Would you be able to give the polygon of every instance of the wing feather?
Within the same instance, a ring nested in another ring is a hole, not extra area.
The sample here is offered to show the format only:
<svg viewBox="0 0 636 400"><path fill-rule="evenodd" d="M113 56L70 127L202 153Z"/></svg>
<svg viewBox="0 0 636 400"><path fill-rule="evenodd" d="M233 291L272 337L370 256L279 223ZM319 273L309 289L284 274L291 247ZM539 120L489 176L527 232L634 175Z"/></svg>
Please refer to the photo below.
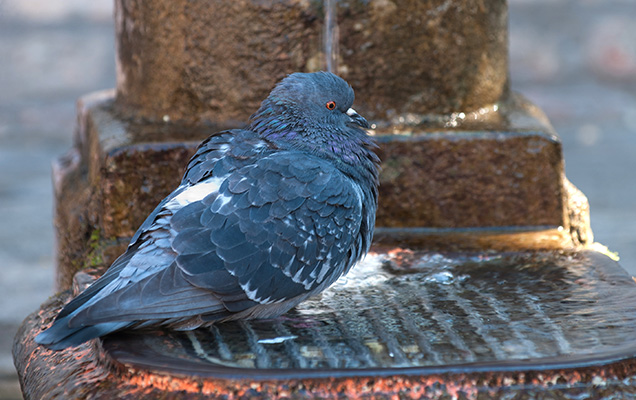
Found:
<svg viewBox="0 0 636 400"><path fill-rule="evenodd" d="M212 137L202 144L189 164L181 186L160 204L142 225L129 249L94 286L71 303L60 315L67 318L69 327L77 329L81 326L126 321L148 324L145 320L177 325L190 318L198 321L213 320L260 306L283 303L291 307L295 298L300 299L334 281L352 265L366 249L358 249L363 222L360 188L332 164L311 155L291 151L256 153L266 147L255 135L244 131L234 131ZM238 147L232 147L232 135L243 136ZM163 265L146 265L143 260L163 260ZM287 311L282 306L277 313Z"/></svg>

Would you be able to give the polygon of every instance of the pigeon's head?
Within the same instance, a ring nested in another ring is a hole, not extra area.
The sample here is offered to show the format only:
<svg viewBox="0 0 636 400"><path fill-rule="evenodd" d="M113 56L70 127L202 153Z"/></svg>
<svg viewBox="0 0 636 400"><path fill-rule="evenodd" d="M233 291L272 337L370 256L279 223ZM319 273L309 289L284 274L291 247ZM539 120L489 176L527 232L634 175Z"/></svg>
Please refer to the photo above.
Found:
<svg viewBox="0 0 636 400"><path fill-rule="evenodd" d="M363 128L369 128L368 122L351 108L354 100L354 92L350 85L340 77L328 72L317 72L313 73L294 73L279 82L251 119L251 128L262 136L275 142L322 152L340 154L351 152L356 145L367 148L371 142Z"/></svg>

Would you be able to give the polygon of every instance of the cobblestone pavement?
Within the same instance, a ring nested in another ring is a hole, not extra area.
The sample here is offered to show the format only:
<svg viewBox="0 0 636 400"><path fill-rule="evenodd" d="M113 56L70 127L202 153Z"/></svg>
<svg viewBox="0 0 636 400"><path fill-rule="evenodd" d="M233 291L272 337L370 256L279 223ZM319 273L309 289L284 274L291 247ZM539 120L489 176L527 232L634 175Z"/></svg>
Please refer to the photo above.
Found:
<svg viewBox="0 0 636 400"><path fill-rule="evenodd" d="M53 260L52 199L49 164L70 146L75 117L74 101L83 94L115 86L113 30L109 0L52 2L41 0L5 0L0 5L0 212L0 400L21 399L10 352L12 339L20 322L53 292ZM636 3L628 1L530 0L510 0L510 63L512 87L538 104L548 115L563 141L567 175L589 198L592 211L592 224L596 239L620 254L623 267L636 276Z"/></svg>

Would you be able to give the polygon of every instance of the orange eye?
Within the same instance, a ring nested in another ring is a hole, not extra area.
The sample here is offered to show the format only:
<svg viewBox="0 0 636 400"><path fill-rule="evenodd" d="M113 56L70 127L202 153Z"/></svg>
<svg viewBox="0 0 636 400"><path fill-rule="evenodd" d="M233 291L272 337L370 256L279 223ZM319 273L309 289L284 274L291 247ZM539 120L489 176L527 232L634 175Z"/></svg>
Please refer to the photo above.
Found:
<svg viewBox="0 0 636 400"><path fill-rule="evenodd" d="M330 101L326 103L326 108L330 110L334 110L336 107L336 103L334 101Z"/></svg>

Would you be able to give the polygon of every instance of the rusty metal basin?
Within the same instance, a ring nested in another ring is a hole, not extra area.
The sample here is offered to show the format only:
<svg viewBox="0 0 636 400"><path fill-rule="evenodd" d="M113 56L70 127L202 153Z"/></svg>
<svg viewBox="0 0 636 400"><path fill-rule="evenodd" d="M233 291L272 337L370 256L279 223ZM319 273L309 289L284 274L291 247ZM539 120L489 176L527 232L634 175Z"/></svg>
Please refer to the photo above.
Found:
<svg viewBox="0 0 636 400"><path fill-rule="evenodd" d="M636 283L613 259L596 251L469 252L441 253L376 246L367 259L320 296L309 300L278 319L228 323L188 332L150 331L121 333L55 353L36 344L32 338L48 325L71 295L68 291L50 299L38 312L29 316L21 328L13 351L26 399L46 398L141 399L341 398L514 399L611 399L636 398Z"/></svg>
<svg viewBox="0 0 636 400"><path fill-rule="evenodd" d="M593 251L508 253L462 253L448 254L398 249L376 249L362 263L320 296L307 301L280 318L247 322L232 322L190 332L123 333L106 337L103 342L104 351L114 362L138 369L212 378L237 378L285 380L311 378L493 372L567 369L607 365L636 356L636 284L619 265L606 256Z"/></svg>

